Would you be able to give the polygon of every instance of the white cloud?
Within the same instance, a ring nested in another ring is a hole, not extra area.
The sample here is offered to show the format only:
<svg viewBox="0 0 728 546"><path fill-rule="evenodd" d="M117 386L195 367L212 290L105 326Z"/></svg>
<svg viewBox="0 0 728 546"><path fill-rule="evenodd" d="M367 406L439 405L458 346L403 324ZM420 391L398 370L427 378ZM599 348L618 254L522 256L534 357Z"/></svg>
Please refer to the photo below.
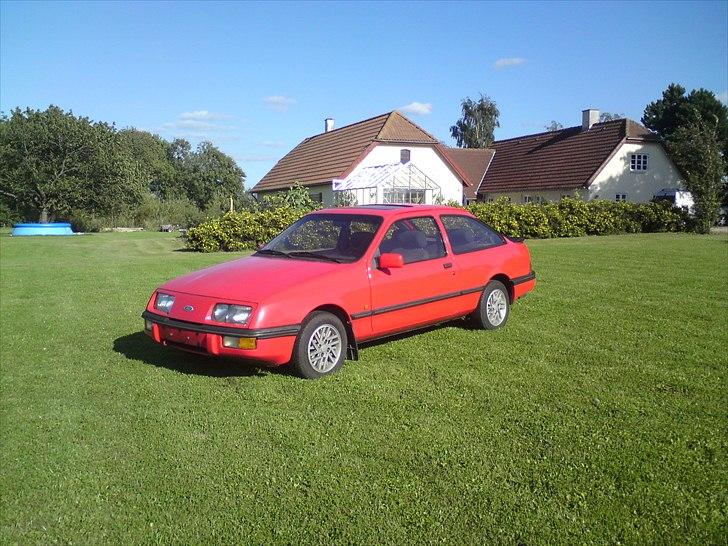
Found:
<svg viewBox="0 0 728 546"><path fill-rule="evenodd" d="M213 135L227 134L226 139L237 138L229 134L238 128L234 125L218 123L220 120L231 119L231 116L221 114L217 114L204 110L190 112L184 112L179 115L177 120L170 122L163 123L158 132L179 137L189 138L198 140L211 139ZM220 140L220 136L216 136L216 140Z"/></svg>
<svg viewBox="0 0 728 546"><path fill-rule="evenodd" d="M205 110L197 110L199 111L184 112L180 114L180 118L184 120L221 120L230 119L230 116L223 114L215 113Z"/></svg>
<svg viewBox="0 0 728 546"><path fill-rule="evenodd" d="M723 104L728 105L728 90L725 91L721 93L717 94L716 95L717 99L723 103Z"/></svg>
<svg viewBox="0 0 728 546"><path fill-rule="evenodd" d="M263 98L263 102L271 109L280 112L285 112L293 105L297 103L295 99L283 96L278 95L274 95Z"/></svg>
<svg viewBox="0 0 728 546"><path fill-rule="evenodd" d="M510 57L506 58L501 58L495 61L493 65L494 69L501 69L507 67L515 66L523 64L527 62L526 58L516 57Z"/></svg>
<svg viewBox="0 0 728 546"><path fill-rule="evenodd" d="M284 146L284 142L281 140L275 140L273 141L269 140L265 140L267 141L262 141L261 144L263 147L272 148L280 148Z"/></svg>
<svg viewBox="0 0 728 546"><path fill-rule="evenodd" d="M432 105L433 104L429 103L412 102L408 104L399 108L398 110L407 113L418 115L429 115L432 111Z"/></svg>

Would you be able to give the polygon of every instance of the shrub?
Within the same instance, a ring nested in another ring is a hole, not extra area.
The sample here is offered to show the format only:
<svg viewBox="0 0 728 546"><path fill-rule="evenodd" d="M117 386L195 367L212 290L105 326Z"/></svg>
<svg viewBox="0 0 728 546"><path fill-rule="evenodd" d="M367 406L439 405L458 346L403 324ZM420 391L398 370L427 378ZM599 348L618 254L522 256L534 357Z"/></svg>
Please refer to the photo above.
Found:
<svg viewBox="0 0 728 546"><path fill-rule="evenodd" d="M68 220L71 224L73 231L81 233L97 233L104 227L104 223L103 219L97 217L87 212L80 210L76 210L71 212Z"/></svg>
<svg viewBox="0 0 728 546"><path fill-rule="evenodd" d="M685 212L665 202L639 203L612 202L603 200L585 201L575 198L564 198L559 203L535 204L511 204L503 199L490 203L476 203L465 207L477 217L505 235L529 238L574 237L589 235L604 235L626 233L671 231L683 231L689 228L689 217Z"/></svg>
<svg viewBox="0 0 728 546"><path fill-rule="evenodd" d="M187 248L201 252L234 251L257 248L260 244L269 241L309 211L288 206L258 211L245 211L228 213L221 217L210 219L195 227L189 229L185 235Z"/></svg>

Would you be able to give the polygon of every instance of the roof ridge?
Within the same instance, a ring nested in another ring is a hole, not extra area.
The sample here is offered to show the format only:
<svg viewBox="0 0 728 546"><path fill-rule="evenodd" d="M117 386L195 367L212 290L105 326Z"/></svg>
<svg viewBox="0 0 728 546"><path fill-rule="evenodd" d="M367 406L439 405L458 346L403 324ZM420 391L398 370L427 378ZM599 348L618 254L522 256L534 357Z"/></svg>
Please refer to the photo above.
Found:
<svg viewBox="0 0 728 546"><path fill-rule="evenodd" d="M495 140L494 143L500 143L523 139L532 138L550 134L556 134L575 129L581 129L582 125L577 125L573 126L567 127L553 131L546 131L512 137L507 139ZM643 127L640 123L630 118L621 118L595 123L592 127L592 129L598 127L596 126L603 127L612 124L623 124L626 129L626 122L630 122L635 123Z"/></svg>
<svg viewBox="0 0 728 546"><path fill-rule="evenodd" d="M374 140L383 141L388 141L380 138L386 127L391 123L395 116L399 117L405 121L410 125L416 129L420 131L435 142L440 142L434 136L404 115L397 110L392 110L394 111L389 112L387 119L380 129L380 130Z"/></svg>
<svg viewBox="0 0 728 546"><path fill-rule="evenodd" d="M305 138L304 140L311 140L321 136L331 134L344 129L350 128L354 126L363 124L374 120L381 117L389 116L394 112L392 111L386 113L377 115L372 117L333 129L330 131L325 131Z"/></svg>

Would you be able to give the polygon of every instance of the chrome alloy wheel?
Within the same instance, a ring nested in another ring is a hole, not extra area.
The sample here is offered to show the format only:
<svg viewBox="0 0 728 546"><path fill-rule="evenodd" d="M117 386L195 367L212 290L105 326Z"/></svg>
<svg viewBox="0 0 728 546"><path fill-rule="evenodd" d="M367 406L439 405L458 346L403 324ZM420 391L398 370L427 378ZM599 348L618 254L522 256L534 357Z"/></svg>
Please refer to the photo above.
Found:
<svg viewBox="0 0 728 546"><path fill-rule="evenodd" d="M492 326L498 326L504 321L507 311L507 297L501 289L495 289L489 294L486 304L486 311L488 320Z"/></svg>
<svg viewBox="0 0 728 546"><path fill-rule="evenodd" d="M308 341L308 357L311 367L319 373L325 373L333 369L338 361L342 351L342 342L341 337L337 329L333 326L329 324L324 324L315 329Z"/></svg>

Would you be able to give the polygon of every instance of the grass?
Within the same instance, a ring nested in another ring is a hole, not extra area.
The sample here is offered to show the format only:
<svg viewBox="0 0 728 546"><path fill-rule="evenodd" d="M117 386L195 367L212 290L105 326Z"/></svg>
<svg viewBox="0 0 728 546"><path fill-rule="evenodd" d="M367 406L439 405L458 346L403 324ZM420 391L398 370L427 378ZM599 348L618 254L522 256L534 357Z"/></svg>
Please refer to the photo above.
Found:
<svg viewBox="0 0 728 546"><path fill-rule="evenodd" d="M728 532L728 380L728 237L665 234L533 241L529 243L539 277L537 289L514 307L508 327L496 332L476 331L459 322L364 348L359 362L348 362L338 375L316 382L303 381L283 372L175 352L152 344L142 333L139 315L154 287L172 276L234 257L177 252L181 245L172 235L136 233L54 238L0 238L2 495L0 543L281 543L318 542L411 543L725 543Z"/></svg>

